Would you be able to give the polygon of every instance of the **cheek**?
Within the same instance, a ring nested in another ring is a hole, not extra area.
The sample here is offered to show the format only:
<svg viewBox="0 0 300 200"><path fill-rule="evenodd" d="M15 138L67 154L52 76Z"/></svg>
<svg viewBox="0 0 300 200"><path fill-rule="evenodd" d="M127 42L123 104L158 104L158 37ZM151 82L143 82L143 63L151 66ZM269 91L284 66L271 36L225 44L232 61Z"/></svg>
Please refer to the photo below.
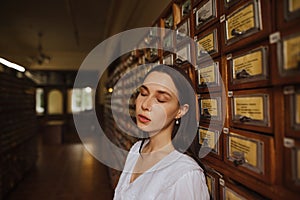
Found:
<svg viewBox="0 0 300 200"><path fill-rule="evenodd" d="M157 105L153 105L152 112L149 114L153 115L151 116L154 120L155 118L155 121L165 121L168 116L166 110L163 106Z"/></svg>
<svg viewBox="0 0 300 200"><path fill-rule="evenodd" d="M134 103L137 110L138 106L139 108L141 104L141 100L139 96L135 99Z"/></svg>
<svg viewBox="0 0 300 200"><path fill-rule="evenodd" d="M151 112L151 114L156 123L161 124L170 123L168 122L173 121L176 115L178 110L173 108L176 106L165 106L157 105L153 108L153 112Z"/></svg>

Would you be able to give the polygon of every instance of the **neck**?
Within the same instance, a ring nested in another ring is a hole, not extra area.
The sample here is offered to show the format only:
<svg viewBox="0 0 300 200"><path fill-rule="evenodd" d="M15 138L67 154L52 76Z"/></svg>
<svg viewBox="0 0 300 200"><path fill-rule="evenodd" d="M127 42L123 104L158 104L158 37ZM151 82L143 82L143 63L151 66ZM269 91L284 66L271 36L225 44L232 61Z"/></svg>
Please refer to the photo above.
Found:
<svg viewBox="0 0 300 200"><path fill-rule="evenodd" d="M171 131L167 131L169 132L161 132L154 134L151 136L150 136L148 144L146 145L144 149L144 153L158 152L162 152L169 153L174 150L174 147L172 143L171 136Z"/></svg>

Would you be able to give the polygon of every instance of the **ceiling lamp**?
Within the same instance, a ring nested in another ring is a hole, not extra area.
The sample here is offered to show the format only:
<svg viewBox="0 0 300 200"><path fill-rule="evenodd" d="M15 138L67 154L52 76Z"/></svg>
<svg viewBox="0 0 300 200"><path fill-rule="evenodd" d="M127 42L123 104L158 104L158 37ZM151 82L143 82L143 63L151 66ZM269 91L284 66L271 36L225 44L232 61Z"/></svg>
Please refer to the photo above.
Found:
<svg viewBox="0 0 300 200"><path fill-rule="evenodd" d="M0 58L0 63L6 66L17 70L21 72L25 72L25 68L17 64L11 62L3 58Z"/></svg>
<svg viewBox="0 0 300 200"><path fill-rule="evenodd" d="M39 39L38 44L38 52L37 56L33 57L30 57L30 60L35 62L40 65L44 64L48 64L50 62L51 58L50 56L45 54L43 51L42 44L42 40L41 42L43 34L40 31L38 34Z"/></svg>

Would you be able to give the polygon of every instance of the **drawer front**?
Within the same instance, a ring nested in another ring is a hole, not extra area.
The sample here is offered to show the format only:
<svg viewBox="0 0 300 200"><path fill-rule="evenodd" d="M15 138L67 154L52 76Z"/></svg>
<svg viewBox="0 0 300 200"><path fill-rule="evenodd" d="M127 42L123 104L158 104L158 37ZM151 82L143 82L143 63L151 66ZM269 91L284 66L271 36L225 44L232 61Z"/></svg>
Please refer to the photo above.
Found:
<svg viewBox="0 0 300 200"><path fill-rule="evenodd" d="M204 124L200 124L198 131L199 144L201 144L201 148L203 148L203 150L202 150L205 155L204 155L205 157L208 151L209 153L209 155L213 157L217 158L221 160L223 159L223 151L222 144L223 138L221 125L220 127L209 125Z"/></svg>
<svg viewBox="0 0 300 200"><path fill-rule="evenodd" d="M198 100L200 112L200 122L205 122L209 123L214 122L218 124L220 124L224 121L225 115L225 114L222 108L222 93L215 92L217 93L202 94L198 95Z"/></svg>
<svg viewBox="0 0 300 200"><path fill-rule="evenodd" d="M261 43L263 44L256 45L251 48L249 48L231 53L226 56L229 78L229 90L260 87L270 85L269 72L269 63L270 65L269 56L269 47L267 43Z"/></svg>
<svg viewBox="0 0 300 200"><path fill-rule="evenodd" d="M297 0L289 0L281 1L283 0L278 0L274 2L274 9L277 8L277 25L280 29L291 28L295 26L298 26L300 17L300 2Z"/></svg>
<svg viewBox="0 0 300 200"><path fill-rule="evenodd" d="M276 62L278 66L277 69L278 71L276 75L275 73L275 78L274 82L280 84L296 83L300 83L300 78L299 80L300 74L300 47L299 49L300 43L300 28L295 32L290 30L286 32L281 32L280 34L281 40L278 41L276 45L277 53L277 58Z"/></svg>
<svg viewBox="0 0 300 200"><path fill-rule="evenodd" d="M228 93L230 102L229 104L230 126L240 128L263 132L267 133L272 134L273 124L272 120L273 120L273 104L273 98L272 91L268 89L258 89L254 90L236 91L231 91Z"/></svg>
<svg viewBox="0 0 300 200"><path fill-rule="evenodd" d="M264 182L268 182L269 183L273 181L272 178L274 174L274 168L272 168L272 164L274 164L274 144L273 137L268 136L255 133L236 129L229 129L225 135L224 133L225 141L225 156L224 158L225 162L236 168L240 173L246 173Z"/></svg>
<svg viewBox="0 0 300 200"><path fill-rule="evenodd" d="M176 45L180 45L181 43L187 41L188 39L189 41L191 36L190 29L190 18L188 18L179 23L176 27L177 27L176 30Z"/></svg>
<svg viewBox="0 0 300 200"><path fill-rule="evenodd" d="M289 137L292 137L300 139L300 85L290 85L292 86L287 86L283 88L284 97L284 101L285 123L285 135Z"/></svg>
<svg viewBox="0 0 300 200"><path fill-rule="evenodd" d="M196 66L196 88L198 93L202 93L216 91L221 91L221 90L224 86L222 70L221 61L218 57L217 59L202 63L201 65Z"/></svg>
<svg viewBox="0 0 300 200"><path fill-rule="evenodd" d="M283 143L284 147L284 156L283 166L285 186L293 190L298 192L300 188L300 139L284 138Z"/></svg>
<svg viewBox="0 0 300 200"><path fill-rule="evenodd" d="M211 57L215 57L219 55L220 55L219 44L218 45L219 37L219 26L215 26L213 27L208 29L195 37L196 45L196 59L197 63L199 63L211 59Z"/></svg>
<svg viewBox="0 0 300 200"><path fill-rule="evenodd" d="M220 199L225 200L232 200L230 199L238 200L255 199L259 199L261 200L266 199L266 198L254 192L246 187L243 186L243 185L232 183L229 181L225 181L222 179L220 179Z"/></svg>
<svg viewBox="0 0 300 200"><path fill-rule="evenodd" d="M271 12L270 2L266 1L256 0L250 0L239 4L226 11L225 10L224 22L222 22L222 36L225 45L224 50L226 52L232 51L233 49L237 49L248 44L252 44L262 39L267 39L272 31L271 23L272 19L267 13Z"/></svg>
<svg viewBox="0 0 300 200"><path fill-rule="evenodd" d="M195 22L195 32L197 33L202 30L201 29L205 28L213 23L217 22L219 17L218 16L217 7L218 9L217 1L215 0L205 0L200 3L194 8L193 13L194 18Z"/></svg>

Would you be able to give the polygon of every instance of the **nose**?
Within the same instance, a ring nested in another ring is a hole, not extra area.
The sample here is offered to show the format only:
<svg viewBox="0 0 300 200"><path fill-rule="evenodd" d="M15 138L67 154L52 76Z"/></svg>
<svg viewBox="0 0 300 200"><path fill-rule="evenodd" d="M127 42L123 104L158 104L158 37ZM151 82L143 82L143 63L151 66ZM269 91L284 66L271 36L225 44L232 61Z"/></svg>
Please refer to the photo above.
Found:
<svg viewBox="0 0 300 200"><path fill-rule="evenodd" d="M151 111L151 110L153 103L153 99L151 97L148 97L144 98L144 99L141 105L141 106L143 110Z"/></svg>

